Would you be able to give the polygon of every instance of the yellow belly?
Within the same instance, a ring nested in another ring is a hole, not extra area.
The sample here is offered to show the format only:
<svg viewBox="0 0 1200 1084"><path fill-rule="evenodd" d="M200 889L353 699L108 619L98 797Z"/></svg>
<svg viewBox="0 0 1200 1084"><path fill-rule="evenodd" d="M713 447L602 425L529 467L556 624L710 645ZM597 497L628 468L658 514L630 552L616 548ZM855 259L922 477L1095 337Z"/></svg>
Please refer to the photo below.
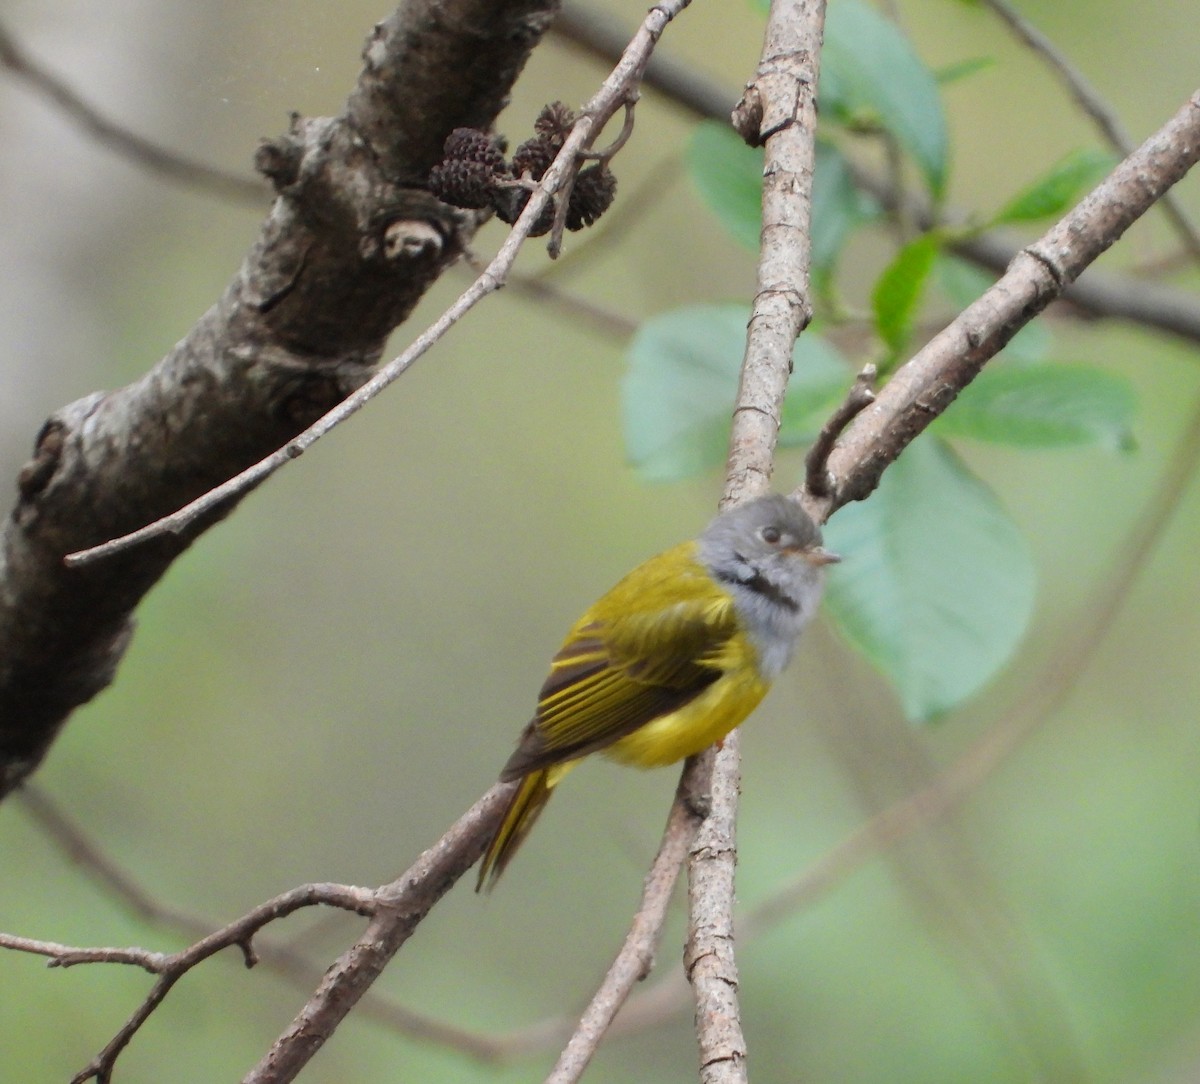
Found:
<svg viewBox="0 0 1200 1084"><path fill-rule="evenodd" d="M760 680L753 666L744 666L726 673L683 708L654 720L619 740L603 751L604 755L622 763L644 768L668 765L699 752L723 738L749 715L765 696L768 686Z"/></svg>

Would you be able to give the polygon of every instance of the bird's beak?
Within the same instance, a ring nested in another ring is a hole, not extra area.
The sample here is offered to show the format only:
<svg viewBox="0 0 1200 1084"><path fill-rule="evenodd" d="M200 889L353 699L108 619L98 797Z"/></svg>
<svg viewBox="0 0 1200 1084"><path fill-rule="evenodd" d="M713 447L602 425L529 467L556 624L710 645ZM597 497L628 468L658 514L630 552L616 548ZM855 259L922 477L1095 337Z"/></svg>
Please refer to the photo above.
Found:
<svg viewBox="0 0 1200 1084"><path fill-rule="evenodd" d="M803 552L802 557L810 564L819 567L830 564L840 563L841 559L840 555L834 553L818 546L819 547L813 547Z"/></svg>

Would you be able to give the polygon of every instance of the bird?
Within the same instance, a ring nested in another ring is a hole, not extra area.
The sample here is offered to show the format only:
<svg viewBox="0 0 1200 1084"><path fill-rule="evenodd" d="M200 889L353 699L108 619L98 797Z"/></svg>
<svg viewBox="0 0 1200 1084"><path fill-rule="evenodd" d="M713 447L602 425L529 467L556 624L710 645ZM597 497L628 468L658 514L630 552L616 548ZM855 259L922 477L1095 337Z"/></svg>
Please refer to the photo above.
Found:
<svg viewBox="0 0 1200 1084"><path fill-rule="evenodd" d="M796 640L820 603L824 567L841 559L823 547L821 531L796 499L779 494L753 498L717 515L699 536L656 555L635 568L581 615L554 656L532 717L500 775L501 782L519 782L483 855L475 891L492 889L564 776L584 757L598 752L620 763L645 768L671 765L720 741L754 710L791 658Z"/></svg>
<svg viewBox="0 0 1200 1084"><path fill-rule="evenodd" d="M582 614L554 656L533 716L500 774L500 782L518 784L484 853L474 891L492 890L565 774L588 754L599 753L626 765L647 768L669 765L710 747L747 718L788 663L798 636L820 604L824 566L841 560L822 546L821 530L793 497L770 495L751 499L715 517L699 536L641 563Z"/></svg>

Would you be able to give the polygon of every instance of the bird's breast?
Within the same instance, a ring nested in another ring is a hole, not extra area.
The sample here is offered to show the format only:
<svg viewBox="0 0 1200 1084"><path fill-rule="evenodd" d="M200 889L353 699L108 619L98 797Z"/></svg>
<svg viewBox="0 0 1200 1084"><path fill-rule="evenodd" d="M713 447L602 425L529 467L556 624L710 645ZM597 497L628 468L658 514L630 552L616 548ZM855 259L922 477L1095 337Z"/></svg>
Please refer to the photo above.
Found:
<svg viewBox="0 0 1200 1084"><path fill-rule="evenodd" d="M684 706L649 722L616 742L604 751L605 755L621 763L647 768L669 765L701 751L718 741L743 722L765 696L768 686L758 675L754 662L753 649L746 645L740 661Z"/></svg>

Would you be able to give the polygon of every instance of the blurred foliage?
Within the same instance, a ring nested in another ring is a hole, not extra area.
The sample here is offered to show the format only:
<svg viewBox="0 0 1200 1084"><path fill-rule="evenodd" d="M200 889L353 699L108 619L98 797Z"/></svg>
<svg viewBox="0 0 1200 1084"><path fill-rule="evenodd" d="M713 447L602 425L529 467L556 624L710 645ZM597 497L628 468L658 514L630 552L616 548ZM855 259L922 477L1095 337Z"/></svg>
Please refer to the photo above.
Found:
<svg viewBox="0 0 1200 1084"><path fill-rule="evenodd" d="M615 163L626 201L652 181L662 189L618 244L601 244L623 203L555 269L531 249L522 267L643 327L631 344L509 290L460 327L389 394L262 488L181 560L141 609L139 631L115 687L73 718L36 781L163 902L224 922L294 883L324 878L376 884L408 865L495 777L530 709L549 654L579 610L641 558L700 529L719 494L720 437L642 401L652 424L673 425L695 475L650 487L626 461L621 400L636 381L699 398L697 420L732 389L754 258L715 222L685 181L661 182L663 163L695 162L699 139L725 140L646 92L634 139ZM866 859L864 867L740 945L741 988L755 1080L845 1083L1194 1080L1200 1056L1200 906L1195 539L1200 513L1193 484L1080 682L1034 737L945 822ZM1028 632L1008 666L972 700L917 732L905 723L901 696L823 626L746 730L739 887L748 914L890 803L919 790L979 739L1005 730L1031 684L1074 680L1055 665L1095 622L1093 601L1177 445L1200 386L1194 349L1124 326L1049 316L1012 341L1005 364L971 390L904 470L953 473L966 501L1009 510L1040 585ZM43 417L61 402L142 374L216 297L258 228L254 214L156 183L81 136L14 83L2 82L8 154L3 157L4 475L14 477ZM944 137L890 120L889 79L845 76L838 112L824 108L820 343L796 361L803 394L788 403L788 442L809 437L837 355L845 375L884 349L871 307L875 284L899 250L876 208L846 186L846 155L880 161L879 132L895 129L908 182L1036 236L1033 209L1072 199L1084 173L1054 165L1096 138L1036 60L1012 43L978 5L912 0L901 5L908 55L940 79ZM674 772L641 775L600 763L574 774L494 897L451 892L384 976L384 992L417 1010L464 1027L500 1033L581 1007L621 939L674 785ZM46 1L13 5L10 30L112 114L168 144L246 172L257 138L285 127L287 111L334 112L352 81L377 5L253 4ZM306 994L228 954L183 980L121 1059L119 1084L238 1080L292 1017ZM39 960L0 953L0 1077L33 1084L66 1080L104 1044L148 988L148 976L112 967L47 971ZM1072 0L1034 13L1139 135L1157 127L1193 88L1195 35L1191 11ZM177 947L179 938L126 913L51 843L16 802L0 807L0 929L71 943ZM556 1052L538 1051L501 1070L354 1018L301 1077L309 1084L350 1080L525 1081L542 1075ZM736 92L756 66L762 24L749 4L694 5L664 35L663 48ZM696 1079L689 1007L665 1027L605 1045L588 1080L682 1082ZM503 124L522 132L545 100L584 101L604 73L552 41L532 61ZM939 252L916 296L898 307L910 349L987 281ZM637 353L682 307L711 343L695 387L680 353L664 375ZM831 2L842 61L891 55L872 9ZM301 915L279 928L324 967L359 925ZM1157 216L1104 258L1108 271L1151 265L1175 243ZM945 508L879 563L901 590L898 572L956 518ZM442 282L396 340L406 342L463 284ZM800 449L780 453L777 485L790 488L802 474ZM658 969L677 969L682 920L673 916ZM889 518L915 494L853 510ZM601 6L632 24L645 9L607 0ZM1016 544L979 568L983 577L1009 567ZM995 623L1017 629L1023 593ZM728 166L753 180L755 154ZM983 529L978 509L953 529ZM1180 194L1198 215L1194 180ZM855 528L848 509L830 530Z"/></svg>

